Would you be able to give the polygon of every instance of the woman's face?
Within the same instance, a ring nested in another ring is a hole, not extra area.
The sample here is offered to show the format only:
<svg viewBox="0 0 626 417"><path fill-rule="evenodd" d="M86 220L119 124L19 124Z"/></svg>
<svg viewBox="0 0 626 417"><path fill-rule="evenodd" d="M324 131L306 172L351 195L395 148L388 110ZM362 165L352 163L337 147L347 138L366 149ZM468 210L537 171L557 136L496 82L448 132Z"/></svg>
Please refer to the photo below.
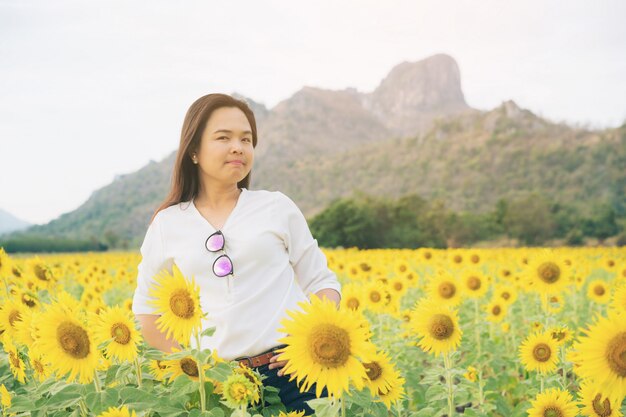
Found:
<svg viewBox="0 0 626 417"><path fill-rule="evenodd" d="M253 138L250 125L244 113L238 107L222 107L213 111L206 124L197 153L198 165L204 178L224 184L237 183L245 178L251 170L254 160Z"/></svg>

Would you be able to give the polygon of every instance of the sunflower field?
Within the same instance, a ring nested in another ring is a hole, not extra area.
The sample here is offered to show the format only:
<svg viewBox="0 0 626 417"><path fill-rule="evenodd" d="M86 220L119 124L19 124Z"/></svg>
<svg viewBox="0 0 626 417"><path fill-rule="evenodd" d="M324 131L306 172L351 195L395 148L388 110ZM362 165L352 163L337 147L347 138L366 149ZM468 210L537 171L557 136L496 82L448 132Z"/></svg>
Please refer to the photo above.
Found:
<svg viewBox="0 0 626 417"><path fill-rule="evenodd" d="M415 250L325 250L329 266L342 281L342 299L339 309L330 300L314 297L282 322L281 359L288 361L283 371L304 389L314 386L318 398L309 402L317 417L346 416L497 416L568 417L579 416L623 417L626 392L626 249L618 248L421 249ZM216 330L201 328L200 292L193 277L186 277L175 267L156 276L152 294L161 316L157 321L160 330L179 342L181 349L166 353L148 346L131 311L139 253L74 254L37 256L9 256L0 248L0 344L0 407L3 416L148 416L152 417L301 416L301 412L286 410L275 388L263 385L263 376L254 370L221 358L218 352L191 348L191 342Z"/></svg>

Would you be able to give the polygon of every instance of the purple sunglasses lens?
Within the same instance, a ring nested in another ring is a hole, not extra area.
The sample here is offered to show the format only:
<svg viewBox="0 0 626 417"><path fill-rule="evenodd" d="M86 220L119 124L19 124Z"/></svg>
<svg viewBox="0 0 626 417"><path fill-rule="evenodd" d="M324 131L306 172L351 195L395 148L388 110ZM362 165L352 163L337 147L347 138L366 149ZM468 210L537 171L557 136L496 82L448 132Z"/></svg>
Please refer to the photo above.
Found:
<svg viewBox="0 0 626 417"><path fill-rule="evenodd" d="M221 250L224 246L224 238L223 234L219 233L213 233L207 240L205 244L206 247L208 251L215 252Z"/></svg>
<svg viewBox="0 0 626 417"><path fill-rule="evenodd" d="M215 261L213 265L213 271L216 276L221 277L226 276L233 273L233 267L232 263L230 259L227 255L220 255Z"/></svg>

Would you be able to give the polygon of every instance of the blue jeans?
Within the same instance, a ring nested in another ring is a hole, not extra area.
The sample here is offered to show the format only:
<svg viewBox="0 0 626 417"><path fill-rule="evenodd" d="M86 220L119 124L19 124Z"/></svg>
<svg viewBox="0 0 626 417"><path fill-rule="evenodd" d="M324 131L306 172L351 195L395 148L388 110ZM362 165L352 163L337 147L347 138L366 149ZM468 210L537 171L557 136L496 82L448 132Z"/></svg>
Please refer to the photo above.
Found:
<svg viewBox="0 0 626 417"><path fill-rule="evenodd" d="M304 402L317 398L315 395L316 384L313 384L308 391L301 393L296 383L296 379L289 381L290 375L277 376L277 372L283 368L269 369L269 365L264 365L257 368L258 372L268 377L262 381L264 385L272 386L279 389L279 396L288 411L305 411L305 415L311 415L315 412ZM326 387L321 392L322 397L327 397L328 393Z"/></svg>

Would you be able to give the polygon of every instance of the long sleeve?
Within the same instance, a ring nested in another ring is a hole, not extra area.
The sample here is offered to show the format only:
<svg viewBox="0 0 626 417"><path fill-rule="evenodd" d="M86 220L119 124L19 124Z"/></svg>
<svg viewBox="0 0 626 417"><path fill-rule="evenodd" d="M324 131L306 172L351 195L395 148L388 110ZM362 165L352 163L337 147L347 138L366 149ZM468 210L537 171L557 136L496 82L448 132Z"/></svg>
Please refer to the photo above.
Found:
<svg viewBox="0 0 626 417"><path fill-rule="evenodd" d="M317 241L313 237L303 214L294 202L284 194L279 192L281 199L281 209L286 210L286 220L287 224L285 236L285 242L289 255L290 263L294 269L297 281L304 293L309 297L320 290L328 288L336 290L341 294L341 286L335 274L328 268L327 259L319 247Z"/></svg>
<svg viewBox="0 0 626 417"><path fill-rule="evenodd" d="M171 270L173 263L169 260L165 258L163 242L159 221L159 216L157 215L148 228L142 245L140 250L142 259L138 266L137 283L133 298L132 307L133 314L155 314L155 308L148 303L154 299L149 296L149 291L155 281L154 277L165 268Z"/></svg>

